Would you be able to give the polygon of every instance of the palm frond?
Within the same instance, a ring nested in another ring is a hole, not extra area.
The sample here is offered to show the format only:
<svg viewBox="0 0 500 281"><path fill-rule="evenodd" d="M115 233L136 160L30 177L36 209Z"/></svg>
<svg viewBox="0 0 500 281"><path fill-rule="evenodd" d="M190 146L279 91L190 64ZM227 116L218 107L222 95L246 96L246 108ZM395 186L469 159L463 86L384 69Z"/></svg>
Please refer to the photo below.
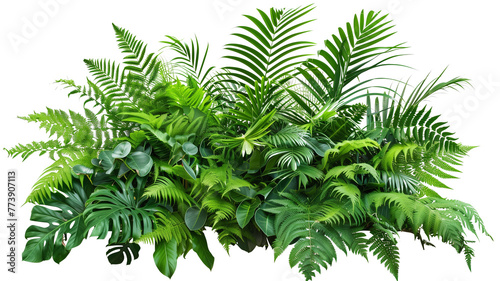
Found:
<svg viewBox="0 0 500 281"><path fill-rule="evenodd" d="M244 42L227 44L225 48L233 54L223 56L239 64L241 66L232 66L224 68L228 73L233 81L242 85L253 85L255 81L260 81L263 76L269 80L275 80L288 74L300 63L300 59L307 55L299 52L314 45L312 42L298 40L297 38L308 31L301 30L300 28L311 21L301 19L314 8L310 5L292 9L278 9L272 8L268 14L258 9L260 15L260 19L250 15L244 15L254 24L251 26L239 26L239 31L232 34Z"/></svg>
<svg viewBox="0 0 500 281"><path fill-rule="evenodd" d="M190 44L184 43L172 36L166 36L168 40L160 42L168 45L166 46L174 51L179 55L172 59L172 62L180 66L183 70L182 75L188 81L190 77L194 79L198 85L205 89L209 89L211 85L211 79L210 74L215 67L212 66L205 70L204 69L209 49L208 43L203 54L201 51L197 37L190 40Z"/></svg>

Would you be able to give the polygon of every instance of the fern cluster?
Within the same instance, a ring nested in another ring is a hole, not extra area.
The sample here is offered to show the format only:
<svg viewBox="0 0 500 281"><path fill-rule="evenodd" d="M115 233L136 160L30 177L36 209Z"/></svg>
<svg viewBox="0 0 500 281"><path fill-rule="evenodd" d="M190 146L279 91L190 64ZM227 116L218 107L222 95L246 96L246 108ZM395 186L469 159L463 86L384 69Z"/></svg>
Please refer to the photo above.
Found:
<svg viewBox="0 0 500 281"><path fill-rule="evenodd" d="M245 16L249 24L238 27L234 34L235 42L225 45L227 65L219 70L206 65L209 47L200 48L197 38L185 43L169 35L163 43L173 57L169 63L147 49L147 45L127 30L113 25L123 62L119 63L104 59L84 59L91 76L84 85L76 85L73 80L58 80L70 93L84 99L82 112L47 108L46 112L37 112L19 118L40 124L51 140L20 144L7 150L9 156L27 158L35 153L46 154L54 161L41 175L26 201L36 204L32 211L32 221L47 222L48 226L30 226L26 233L27 243L23 256L24 261L37 262L51 259L59 263L88 237L108 238L107 257L111 264L130 263L139 256L139 243L154 244L154 261L160 272L170 278L174 274L178 258L193 250L208 268L215 264L203 231L212 229L227 252L235 245L249 253L257 247L272 247L276 259L290 246L289 263L310 280L348 251L368 259L370 252L398 279L400 256L397 241L399 232L410 232L426 247L433 237L463 253L469 269L474 254L471 237L490 236L476 210L468 203L440 197L438 188L450 188L447 180L456 178L463 159L473 147L462 145L449 129L448 123L422 104L424 100L438 91L461 88L469 81L459 77L443 82L442 74L428 82L424 79L411 92L406 82L383 78L364 79L363 73L391 65L406 45L387 46L386 41L395 32L391 21L379 12L361 12L329 39L316 57L308 55L315 44L306 40L309 12L314 8L310 5L293 9L272 9ZM386 86L388 79L394 86Z"/></svg>

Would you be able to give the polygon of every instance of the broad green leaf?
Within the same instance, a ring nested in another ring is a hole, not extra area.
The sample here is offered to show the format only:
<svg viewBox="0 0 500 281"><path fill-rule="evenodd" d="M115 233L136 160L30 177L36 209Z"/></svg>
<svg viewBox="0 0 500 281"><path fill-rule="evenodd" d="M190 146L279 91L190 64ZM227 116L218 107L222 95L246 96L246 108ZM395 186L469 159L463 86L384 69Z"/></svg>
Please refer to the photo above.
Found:
<svg viewBox="0 0 500 281"><path fill-rule="evenodd" d="M92 175L94 172L94 170L85 166L81 165L75 165L73 168L74 173L78 175Z"/></svg>
<svg viewBox="0 0 500 281"><path fill-rule="evenodd" d="M177 260L178 256L177 251L177 242L172 238L169 242L163 241L155 244L155 250L153 256L156 266L161 273L170 278L172 277L175 271L177 264Z"/></svg>
<svg viewBox="0 0 500 281"><path fill-rule="evenodd" d="M207 213L204 209L200 209L195 206L191 206L193 207L188 208L185 214L185 219L186 225L189 229L193 231L198 230L203 227L206 221L207 217Z"/></svg>
<svg viewBox="0 0 500 281"><path fill-rule="evenodd" d="M123 158L125 157L130 153L131 149L131 144L128 142L122 142L116 146L111 155L114 158Z"/></svg>
<svg viewBox="0 0 500 281"><path fill-rule="evenodd" d="M65 194L57 193L52 194L51 199L45 202L45 205L51 207L51 209L41 205L37 205L32 208L31 220L37 222L47 223L47 226L31 225L26 231L25 235L28 240L25 248L22 254L22 260L30 262L39 262L53 258L56 263L61 262L69 253L71 249L81 244L87 233L84 218L83 212L88 195L78 181L73 181L73 190ZM65 242L65 247L62 243L68 233L70 235L69 239Z"/></svg>
<svg viewBox="0 0 500 281"><path fill-rule="evenodd" d="M255 221L261 230L268 236L273 236L275 235L274 222L275 220L273 215L265 213L262 209L258 209L255 214Z"/></svg>
<svg viewBox="0 0 500 281"><path fill-rule="evenodd" d="M194 144L190 142L187 142L182 145L183 152L184 151L186 154L191 155L196 155L198 153L198 149Z"/></svg>
<svg viewBox="0 0 500 281"><path fill-rule="evenodd" d="M194 171L185 159L182 159L182 161L183 167L188 174L193 178L191 179L196 179L196 175Z"/></svg>
<svg viewBox="0 0 500 281"><path fill-rule="evenodd" d="M196 233L192 233L192 239L193 249L197 254L201 261L211 270L212 270L214 262L214 258L208 247L206 238L203 232L199 233L201 234Z"/></svg>
<svg viewBox="0 0 500 281"><path fill-rule="evenodd" d="M241 202L236 211L236 217L238 224L241 228L244 228L250 221L253 217L257 208L260 206L261 202L262 201L258 198L257 198L253 200L248 200Z"/></svg>
<svg viewBox="0 0 500 281"><path fill-rule="evenodd" d="M118 174L119 179L121 177L126 173L131 170L129 168L125 163L121 163L120 168Z"/></svg>
<svg viewBox="0 0 500 281"><path fill-rule="evenodd" d="M129 167L135 170L139 176L143 177L147 176L151 169L153 165L153 159L147 154L143 152L137 151L127 156L126 161Z"/></svg>
<svg viewBox="0 0 500 281"><path fill-rule="evenodd" d="M114 169L115 165L114 164L115 159L114 158L112 155L112 151L103 151L99 153L98 157L99 161L99 165L103 167L103 168L106 172L106 174L110 174Z"/></svg>

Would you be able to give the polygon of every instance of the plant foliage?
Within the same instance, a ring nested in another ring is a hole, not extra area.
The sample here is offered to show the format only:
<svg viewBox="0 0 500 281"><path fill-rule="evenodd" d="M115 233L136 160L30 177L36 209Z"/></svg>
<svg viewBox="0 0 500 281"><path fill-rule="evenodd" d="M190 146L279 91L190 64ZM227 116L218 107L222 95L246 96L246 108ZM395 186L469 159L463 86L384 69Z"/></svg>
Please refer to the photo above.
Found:
<svg viewBox="0 0 500 281"><path fill-rule="evenodd" d="M463 87L469 80L460 77L444 80L444 72L432 79L426 78L412 89L408 83L384 77L364 76L384 67L404 67L394 62L406 46L389 42L395 30L387 15L372 11L362 11L324 42L315 56L309 54L315 45L306 39L309 16L314 7L310 5L293 9L257 10L257 15L245 15L248 25L238 26L233 35L234 42L225 45L227 65L218 70L208 65L208 47L201 48L197 38L186 43L169 35L163 43L175 56L168 62L147 50L147 45L126 29L113 25L119 49L124 56L121 63L105 59L84 59L90 75L83 86L71 80L58 80L70 93L83 99L83 112L47 108L46 112L36 112L20 118L37 124L48 133L50 140L19 144L7 150L9 156L25 159L35 153L48 155L54 162L42 172L26 202L34 203L31 220L46 226L32 225L27 230L23 261L36 262L52 259L59 264L72 250L90 236L108 240L107 257L111 264L130 263L139 257L140 243L154 244L153 259L160 273L173 277L179 257L193 250L210 270L215 260L209 249L204 233L210 228L227 251L234 245L249 253L257 247L272 247L276 259L290 246L289 263L310 280L337 260L339 252L351 252L368 259L370 252L398 279L400 255L397 242L399 232L410 232L425 246L434 244L426 240L436 238L463 254L469 269L474 254L471 237L490 236L476 210L468 203L440 197L438 188L449 188L449 180L455 178L463 159L473 147L462 145L444 120L424 101L436 92Z"/></svg>

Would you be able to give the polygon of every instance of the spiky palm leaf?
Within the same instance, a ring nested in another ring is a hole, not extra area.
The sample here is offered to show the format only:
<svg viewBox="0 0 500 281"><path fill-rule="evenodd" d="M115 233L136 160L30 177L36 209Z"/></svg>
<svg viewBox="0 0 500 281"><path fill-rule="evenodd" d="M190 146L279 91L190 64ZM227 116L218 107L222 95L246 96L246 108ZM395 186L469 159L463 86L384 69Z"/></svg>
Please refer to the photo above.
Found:
<svg viewBox="0 0 500 281"><path fill-rule="evenodd" d="M278 9L272 8L268 14L258 9L260 15L260 19L250 15L244 15L254 24L251 26L239 26L239 31L232 34L241 39L243 43L233 43L227 44L225 48L233 54L223 56L235 62L240 66L230 66L223 68L227 73L231 80L241 85L253 85L255 81L259 81L264 77L270 80L275 80L289 74L306 54L300 51L315 45L311 42L296 39L301 35L307 32L300 29L312 20L303 20L303 17L313 9L312 5L307 6L291 9Z"/></svg>

